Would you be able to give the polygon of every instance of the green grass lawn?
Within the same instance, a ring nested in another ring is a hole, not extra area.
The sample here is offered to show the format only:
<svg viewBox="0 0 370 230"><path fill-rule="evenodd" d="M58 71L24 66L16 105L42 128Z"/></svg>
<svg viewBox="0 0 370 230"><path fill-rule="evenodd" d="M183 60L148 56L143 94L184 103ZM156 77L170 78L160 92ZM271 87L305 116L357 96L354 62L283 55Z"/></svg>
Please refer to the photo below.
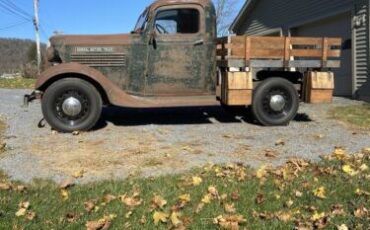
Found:
<svg viewBox="0 0 370 230"><path fill-rule="evenodd" d="M39 181L26 185L8 180L4 174L0 177L0 229L142 229L292 229L297 226L301 229L310 229L315 228L336 229L340 226L344 229L369 229L370 221L370 172L368 168L370 161L370 149L365 149L360 153L349 155L342 149L336 149L332 155L317 163L312 163L296 159L279 168L262 167L256 171L239 165L227 165L223 166L211 165L184 174L145 179L131 178L121 181L109 181L68 187L64 189L51 182Z"/></svg>
<svg viewBox="0 0 370 230"><path fill-rule="evenodd" d="M365 104L361 105L345 106L333 108L330 112L330 116L333 118L362 129L370 129L370 105L368 104Z"/></svg>
<svg viewBox="0 0 370 230"><path fill-rule="evenodd" d="M36 82L36 79L17 78L15 79L0 79L0 88L13 89L33 89Z"/></svg>

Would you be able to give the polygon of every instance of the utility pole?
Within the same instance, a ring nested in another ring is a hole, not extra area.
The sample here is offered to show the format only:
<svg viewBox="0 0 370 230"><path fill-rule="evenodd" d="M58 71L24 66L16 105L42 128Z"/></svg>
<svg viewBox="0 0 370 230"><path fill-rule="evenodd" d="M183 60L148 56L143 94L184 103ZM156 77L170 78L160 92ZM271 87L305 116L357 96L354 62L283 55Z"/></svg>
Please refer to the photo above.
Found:
<svg viewBox="0 0 370 230"><path fill-rule="evenodd" d="M39 0L34 0L34 17L33 21L35 29L36 37L37 56L37 64L38 72L40 75L41 71L41 49L40 42L39 25Z"/></svg>

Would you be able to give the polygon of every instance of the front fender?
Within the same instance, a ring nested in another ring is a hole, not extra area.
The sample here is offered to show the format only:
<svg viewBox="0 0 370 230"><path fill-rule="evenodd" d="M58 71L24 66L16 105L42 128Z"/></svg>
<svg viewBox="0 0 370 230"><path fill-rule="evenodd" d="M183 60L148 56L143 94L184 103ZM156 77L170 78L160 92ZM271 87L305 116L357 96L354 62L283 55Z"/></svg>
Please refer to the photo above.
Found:
<svg viewBox="0 0 370 230"><path fill-rule="evenodd" d="M139 102L126 93L111 81L104 75L99 71L95 69L88 66L77 63L66 63L64 64L60 64L49 68L42 73L37 80L35 88L37 90L44 91L54 82L60 79L68 77L78 77L79 74L99 85L104 92L108 99L110 104L118 106L135 107Z"/></svg>

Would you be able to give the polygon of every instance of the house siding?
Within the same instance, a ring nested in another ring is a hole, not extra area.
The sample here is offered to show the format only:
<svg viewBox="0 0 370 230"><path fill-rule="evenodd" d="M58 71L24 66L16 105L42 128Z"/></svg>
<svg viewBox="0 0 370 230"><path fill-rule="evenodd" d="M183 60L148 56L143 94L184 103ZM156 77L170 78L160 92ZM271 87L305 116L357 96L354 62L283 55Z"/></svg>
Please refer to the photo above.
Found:
<svg viewBox="0 0 370 230"><path fill-rule="evenodd" d="M370 92L369 65L369 25L369 1L367 0L357 1L357 3L355 6L355 15L360 17L361 19L363 15L366 15L365 19L366 19L360 27L354 27L355 48L354 50L356 59L355 60L354 69L355 67L355 76L356 76L354 80L356 97L361 99L370 100Z"/></svg>
<svg viewBox="0 0 370 230"><path fill-rule="evenodd" d="M290 36L290 29L298 27L308 23L316 21L346 12L351 12L353 17L366 15L366 19L359 27L353 27L353 38L352 42L353 50L353 95L361 99L370 98L370 84L369 69L370 63L369 52L369 43L370 23L369 10L370 0L255 0L235 24L233 32L237 34L260 35L265 35L270 31L275 31L281 29L283 35Z"/></svg>
<svg viewBox="0 0 370 230"><path fill-rule="evenodd" d="M322 17L328 16L328 12L343 12L347 10L351 10L353 5L353 0L257 0L255 6L249 14L241 18L243 22L241 26L235 31L238 34L248 34L252 35L263 34L265 31L280 28L284 25L283 31L285 36L286 34L287 28L295 26L299 22L307 22Z"/></svg>

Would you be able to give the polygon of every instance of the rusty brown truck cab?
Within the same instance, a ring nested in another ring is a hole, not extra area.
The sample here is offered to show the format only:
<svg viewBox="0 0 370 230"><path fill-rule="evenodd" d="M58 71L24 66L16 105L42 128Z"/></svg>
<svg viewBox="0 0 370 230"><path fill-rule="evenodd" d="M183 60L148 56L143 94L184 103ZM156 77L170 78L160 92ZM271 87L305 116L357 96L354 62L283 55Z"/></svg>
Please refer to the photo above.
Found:
<svg viewBox="0 0 370 230"><path fill-rule="evenodd" d="M45 119L54 129L65 132L88 130L94 126L100 117L103 105L139 108L211 105L221 102L224 106L252 106L256 120L265 125L284 125L289 123L297 113L299 102L304 92L304 75L302 71L290 70L296 66L289 66L287 56L291 59L294 55L287 54L289 41L265 41L263 45L277 43L272 47L265 47L264 66L259 57L253 55L253 46L250 39L244 36L217 39L215 8L210 0L157 0L144 10L140 16L134 29L130 34L104 35L56 35L51 38L47 53L48 67L38 78L35 93L25 96L25 102L30 101L36 96L42 99L42 109ZM281 51L284 58L281 66L271 62L278 58L279 52L268 51L268 48L275 48L284 45ZM321 66L311 65L301 67L324 68L324 62L320 59ZM253 58L260 60L259 66L252 64ZM267 67L258 71L253 72L254 67ZM326 49L322 48L319 50L321 57ZM275 53L275 57L267 56ZM235 55L239 50L242 54ZM330 76L324 79L332 80Z"/></svg>

